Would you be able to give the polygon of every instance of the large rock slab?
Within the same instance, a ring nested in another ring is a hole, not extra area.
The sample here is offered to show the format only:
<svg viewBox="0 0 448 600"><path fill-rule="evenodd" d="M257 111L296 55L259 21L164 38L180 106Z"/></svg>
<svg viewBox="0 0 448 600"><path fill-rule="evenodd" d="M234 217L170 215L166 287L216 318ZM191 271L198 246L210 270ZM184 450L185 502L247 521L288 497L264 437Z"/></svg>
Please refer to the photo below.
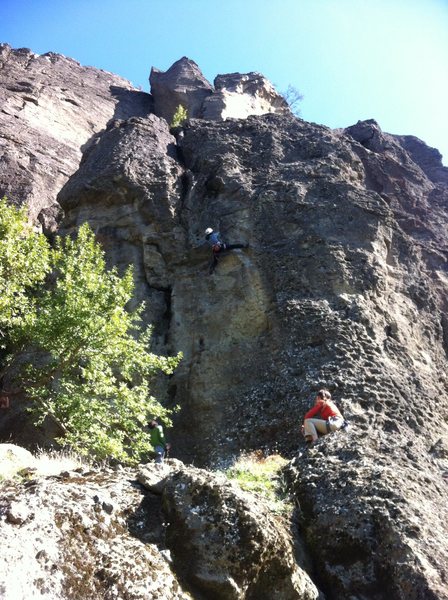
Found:
<svg viewBox="0 0 448 600"><path fill-rule="evenodd" d="M296 562L293 543L287 522L271 514L259 499L228 482L224 476L218 476L196 469L182 470L168 479L163 496L163 507L169 524L167 528L167 543L172 552L175 565L191 584L207 597L219 600L236 600L247 599L268 600L274 596L282 600L296 599L311 600L319 598L319 592L307 574Z"/></svg>
<svg viewBox="0 0 448 600"><path fill-rule="evenodd" d="M14 49L3 43L0 47L0 197L7 195L15 204L28 204L31 219L35 220L43 209L42 222L46 230L53 230L60 216L54 206L57 194L65 182L78 168L82 151L91 138L105 127L111 119L148 114L151 107L150 96L134 88L129 82L118 76L90 67L84 67L72 59L53 53L38 55L27 49Z"/></svg>
<svg viewBox="0 0 448 600"><path fill-rule="evenodd" d="M154 335L162 340L164 351L168 346L167 318L170 314L171 290L176 266L182 259L185 246L185 232L179 220L179 206L181 202L183 181L183 168L178 160L176 144L165 120L152 114L146 118L133 118L127 121L114 121L86 152L80 170L68 181L57 198L65 212L64 231L73 231L83 222L88 221L106 251L109 264L115 264L122 273L129 265L133 265L136 288L135 301L147 301L146 320L156 324Z"/></svg>
<svg viewBox="0 0 448 600"><path fill-rule="evenodd" d="M318 576L318 584L329 597L340 599L353 597L380 600L391 598L406 600L440 600L448 598L445 567L448 557L445 526L439 512L440 505L445 503L447 482L443 476L448 462L436 458L434 450L428 453L421 440L400 435L391 436L379 431L371 431L371 439L363 439L354 433L334 433L309 452L301 452L289 466L290 483L301 508L301 532L312 555Z"/></svg>
<svg viewBox="0 0 448 600"><path fill-rule="evenodd" d="M1 509L0 518L1 551L0 572L0 594L3 600L26 600L37 597L47 600L95 600L99 598L119 598L125 600L190 600L194 598L234 598L251 600L277 597L281 599L313 600L319 597L318 591L305 571L297 565L290 533L284 523L272 515L262 501L229 484L224 478L170 460L161 465L149 463L138 470L83 467L52 477L34 477L24 482L0 480Z"/></svg>
<svg viewBox="0 0 448 600"><path fill-rule="evenodd" d="M213 120L223 120L227 118L244 119L251 115L260 115L269 113L286 114L290 112L289 106L284 98L277 92L273 86L264 76L259 73L252 72L247 74L236 73L217 76L214 82L215 92L204 99L203 118Z"/></svg>
<svg viewBox="0 0 448 600"><path fill-rule="evenodd" d="M1 502L0 532L2 537L0 569L0 594L3 600L25 600L38 597L47 600L63 600L109 598L132 600L151 599L188 600L192 597L182 586L172 568L169 554L163 541L163 519L158 498L148 494L136 484L134 472L125 470L117 474L110 471L96 471L87 467L79 472L65 473L58 477L33 479L25 483L6 481L0 482Z"/></svg>

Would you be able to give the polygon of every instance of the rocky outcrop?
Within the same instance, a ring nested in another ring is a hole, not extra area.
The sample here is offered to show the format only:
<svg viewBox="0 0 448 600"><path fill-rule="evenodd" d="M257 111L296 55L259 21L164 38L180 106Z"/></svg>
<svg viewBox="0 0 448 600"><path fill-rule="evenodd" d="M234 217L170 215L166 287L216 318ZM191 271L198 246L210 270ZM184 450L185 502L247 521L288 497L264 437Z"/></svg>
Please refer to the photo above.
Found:
<svg viewBox="0 0 448 600"><path fill-rule="evenodd" d="M0 593L3 600L23 600L33 597L62 600L103 598L187 600L191 598L268 598L267 590L278 589L279 598L301 600L318 599L318 591L307 574L295 562L291 536L285 527L271 515L260 500L240 490L223 479L183 465L177 460L164 465L147 465L142 471L81 468L51 478L34 477L20 481L0 482L1 498L0 530L2 538L2 559L0 569Z"/></svg>
<svg viewBox="0 0 448 600"><path fill-rule="evenodd" d="M448 436L444 399L448 392L448 211L447 172L437 152L413 137L388 135L371 119L339 132L285 115L271 114L219 121L190 119L174 139L165 120L154 115L113 122L88 146L79 169L58 195L66 214L63 231L71 231L87 219L103 241L110 264L134 263L138 298L147 300L146 319L155 322L155 347L158 352L184 353L184 360L161 393L168 406L181 405L172 436L176 455L203 467L228 463L243 450L277 450L292 460L289 470L290 484L299 503L299 522L316 566L317 583L330 599L341 600L351 596L362 600L447 598L448 530L441 507L447 504ZM349 433L330 435L306 453L298 428L317 388L327 386L352 424ZM207 518L196 520L166 499L166 508L175 519L183 517L183 530L198 564L191 576L204 592L209 563L196 541L206 529ZM206 226L219 230L227 242L249 243L249 248L226 253L212 277L208 273L209 251L201 245ZM239 591L252 589L244 578L234 578L232 561L225 559L227 572ZM188 489L180 487L185 501L192 502ZM172 478L172 495L181 494ZM220 591L231 589L219 579ZM181 571L186 560L178 554Z"/></svg>
<svg viewBox="0 0 448 600"><path fill-rule="evenodd" d="M151 93L154 99L154 110L155 114L166 119L170 124L178 106L182 105L187 111L190 118L202 117L204 100L213 92L213 88L203 75L196 63L187 57L183 57L177 61L165 72L153 67L150 76Z"/></svg>
<svg viewBox="0 0 448 600"><path fill-rule="evenodd" d="M179 220L179 206L182 201L183 169L178 160L175 138L170 134L166 121L154 115L145 118L134 118L127 121L114 121L102 135L96 139L84 156L82 168L72 177L57 197L66 214L64 225L67 232L88 220L106 250L109 262L118 266L123 272L129 264L134 265L134 276L136 284L136 301L146 301L147 307L146 319L156 324L155 335L165 350L169 345L169 329L171 293L176 267L182 259L186 247L185 232Z"/></svg>
<svg viewBox="0 0 448 600"><path fill-rule="evenodd" d="M183 469L166 479L162 499L164 513L167 520L166 543L172 553L175 566L192 585L204 593L205 597L229 600L247 598L259 599L270 598L274 589L279 599L315 599L319 597L319 592L301 567L297 565L292 541L287 522L278 516L273 515L261 499L241 490L222 475L214 475L202 470L190 468Z"/></svg>
<svg viewBox="0 0 448 600"><path fill-rule="evenodd" d="M171 568L169 556L158 542L156 527L159 535L162 529L157 501L145 498L143 491L132 480L132 473L94 472L86 469L52 478L32 479L21 483L3 481L1 509L2 560L0 570L0 596L6 600L23 600L33 597L52 599L71 599L124 598L128 599L159 598L163 594L170 599L183 600L192 597L183 590ZM138 537L146 527L148 536L145 544Z"/></svg>
<svg viewBox="0 0 448 600"><path fill-rule="evenodd" d="M447 598L446 575L447 554L442 522L439 516L440 503L446 496L447 480L442 477L442 461L434 461L434 452L425 448L417 437L384 435L372 430L370 442L363 442L355 433L332 435L306 454L300 453L289 465L290 484L301 507L302 533L306 541L306 547L313 557L317 575L316 582L328 597L340 599L354 597L372 600L391 598L402 600L438 600Z"/></svg>
<svg viewBox="0 0 448 600"><path fill-rule="evenodd" d="M251 115L261 115L269 113L285 114L290 112L287 102L264 76L258 73L252 73L244 74L235 73L217 76L214 82L215 91L212 95L205 98L203 108L203 118L213 120L224 120L228 118L244 119Z"/></svg>
<svg viewBox="0 0 448 600"><path fill-rule="evenodd" d="M137 90L128 82L122 78L91 67L84 67L72 59L53 53L38 55L27 49L15 50L3 43L0 47L0 197L6 195L15 203L29 205L31 219L35 220L42 211L41 222L46 230L54 229L60 217L55 201L57 194L65 182L78 168L82 151L94 135L106 127L107 123L114 118L125 119L129 117L148 114L151 107L150 96Z"/></svg>
<svg viewBox="0 0 448 600"><path fill-rule="evenodd" d="M252 115L260 115L270 113L286 114L290 112L287 102L264 76L258 73L218 75L215 79L213 88L203 75L196 63L185 56L172 65L168 71L162 72L156 68L152 68L150 77L151 91L154 101L154 113L171 123L176 109L180 105L186 109L189 118L203 118L209 120L224 120L228 118L242 119Z"/></svg>

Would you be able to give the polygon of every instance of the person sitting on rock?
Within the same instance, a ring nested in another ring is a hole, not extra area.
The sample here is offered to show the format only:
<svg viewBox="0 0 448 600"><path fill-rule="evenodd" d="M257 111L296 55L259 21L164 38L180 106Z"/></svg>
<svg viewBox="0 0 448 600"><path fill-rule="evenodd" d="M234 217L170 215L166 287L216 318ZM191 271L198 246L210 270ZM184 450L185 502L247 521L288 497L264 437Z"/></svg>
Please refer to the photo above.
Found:
<svg viewBox="0 0 448 600"><path fill-rule="evenodd" d="M207 244L211 247L213 255L213 259L209 271L211 275L213 273L218 263L218 258L219 254L225 251L236 249L248 248L248 244L227 244L223 242L220 236L220 232L216 232L211 228L207 228L205 231L205 239Z"/></svg>
<svg viewBox="0 0 448 600"><path fill-rule="evenodd" d="M166 443L165 437L162 426L154 419L149 422L148 426L150 430L150 435L151 445L153 446L156 457L155 458L155 463L163 463L165 457L170 448L170 444Z"/></svg>
<svg viewBox="0 0 448 600"><path fill-rule="evenodd" d="M302 430L306 441L311 445L318 441L319 434L323 435L341 429L344 425L345 421L341 413L334 402L332 401L330 391L323 389L318 392L315 400L315 404L305 415Z"/></svg>

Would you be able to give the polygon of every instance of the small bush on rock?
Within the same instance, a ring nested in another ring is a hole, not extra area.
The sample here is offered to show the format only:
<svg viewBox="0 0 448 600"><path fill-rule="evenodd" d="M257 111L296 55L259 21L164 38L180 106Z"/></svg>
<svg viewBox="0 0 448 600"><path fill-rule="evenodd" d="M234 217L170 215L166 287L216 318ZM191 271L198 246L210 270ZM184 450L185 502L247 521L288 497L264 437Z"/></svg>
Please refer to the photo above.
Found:
<svg viewBox="0 0 448 600"><path fill-rule="evenodd" d="M175 112L171 123L171 127L173 128L182 126L185 121L187 120L188 116L187 109L181 105L178 105L178 106Z"/></svg>
<svg viewBox="0 0 448 600"><path fill-rule="evenodd" d="M300 116L301 111L299 106L304 97L302 93L293 85L289 84L286 90L282 94L283 98L285 99L288 104L290 108L292 113L297 116Z"/></svg>

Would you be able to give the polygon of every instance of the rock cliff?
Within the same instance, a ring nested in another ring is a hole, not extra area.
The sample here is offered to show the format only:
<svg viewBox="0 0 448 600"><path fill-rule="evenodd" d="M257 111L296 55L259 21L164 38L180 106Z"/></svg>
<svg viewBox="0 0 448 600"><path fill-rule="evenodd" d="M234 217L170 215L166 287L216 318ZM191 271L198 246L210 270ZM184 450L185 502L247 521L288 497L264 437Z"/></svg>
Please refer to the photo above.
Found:
<svg viewBox="0 0 448 600"><path fill-rule="evenodd" d="M69 232L87 219L102 240L111 264L135 266L138 299L147 300L146 318L155 324L154 344L158 351L185 353L180 368L160 390L168 405L181 404L173 435L177 457L208 468L231 461L241 450L277 450L291 459L287 474L298 503L300 530L315 566L314 581L329 599L448 599L448 532L442 508L447 504L448 436L447 422L448 310L448 169L442 166L440 154L415 137L387 135L373 119L338 131L295 118L286 111L226 120L223 110L208 119L203 109L223 90L211 90L198 70L183 85L195 116L174 132L166 122L179 99L179 64L173 80L161 95L154 89L154 112L120 116L89 140L80 165L61 189L57 199L65 214L61 230ZM349 432L324 437L314 449L304 451L299 424L317 388L327 386L352 424ZM228 243L248 243L250 248L232 251L221 259L213 276L208 274L209 251L201 245L205 227L218 229ZM212 571L205 560L193 580L205 582ZM227 582L221 588L222 597L233 597ZM247 88L235 86L231 94L246 93ZM249 589L244 581L235 579L238 589ZM178 511L168 503L170 514L178 519ZM182 479L183 495L190 484ZM233 76L224 78L228 90ZM200 528L188 537L200 536ZM34 174L27 173L33 187Z"/></svg>
<svg viewBox="0 0 448 600"><path fill-rule="evenodd" d="M147 115L151 108L151 97L135 88L123 78L94 68L84 67L72 59L50 52L43 55L38 55L25 48L15 50L6 44L0 44L0 150L1 158L0 181L0 196L6 195L19 204L27 203L30 208L31 218L40 220L45 229L52 230L57 226L59 210L56 200L56 195L68 178L77 170L83 150L94 135L101 131L112 118L124 119L136 115Z"/></svg>

